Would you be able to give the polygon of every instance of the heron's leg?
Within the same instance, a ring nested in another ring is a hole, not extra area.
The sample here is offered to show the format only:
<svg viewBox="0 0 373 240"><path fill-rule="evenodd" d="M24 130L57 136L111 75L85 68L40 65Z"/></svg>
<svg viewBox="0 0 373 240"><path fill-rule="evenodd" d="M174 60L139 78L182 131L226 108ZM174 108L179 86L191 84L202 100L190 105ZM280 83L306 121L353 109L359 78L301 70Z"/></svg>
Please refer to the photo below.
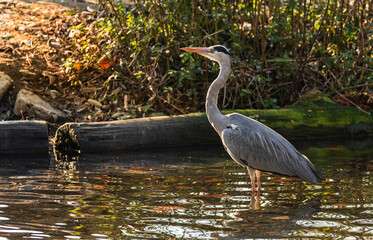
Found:
<svg viewBox="0 0 373 240"><path fill-rule="evenodd" d="M260 194L258 190L257 194L251 194L251 196L250 201L251 199L249 206L249 208L255 210L259 210L260 208Z"/></svg>
<svg viewBox="0 0 373 240"><path fill-rule="evenodd" d="M259 192L261 188L261 184L260 177L261 173L260 170L255 170L257 181L258 188L258 192Z"/></svg>
<svg viewBox="0 0 373 240"><path fill-rule="evenodd" d="M247 167L250 177L251 180L252 190L253 195L255 191L255 169L253 169L249 167Z"/></svg>

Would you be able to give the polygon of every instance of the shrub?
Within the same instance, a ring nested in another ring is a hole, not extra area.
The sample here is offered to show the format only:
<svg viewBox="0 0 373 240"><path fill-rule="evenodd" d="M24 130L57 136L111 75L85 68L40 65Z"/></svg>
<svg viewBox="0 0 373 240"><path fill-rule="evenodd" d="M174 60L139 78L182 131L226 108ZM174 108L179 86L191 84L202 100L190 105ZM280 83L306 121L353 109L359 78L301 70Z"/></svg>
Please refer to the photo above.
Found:
<svg viewBox="0 0 373 240"><path fill-rule="evenodd" d="M101 87L92 97L101 101L116 101L119 107L125 108L134 115L148 115L155 112L162 112L167 114L184 113L204 110L204 98L209 85L218 73L218 67L209 60L199 56L181 52L179 47L190 46L208 46L216 44L222 44L228 47L233 57L233 73L224 91L221 104L221 108L275 108L296 102L301 94L315 88L332 95L336 92L365 92L372 93L373 75L372 47L373 43L373 4L368 0L336 0L240 1L236 0L210 1L181 1L173 0L163 1L151 0L137 1L133 4L117 3L112 0L99 0L99 4L104 13L102 18L90 25L75 27L84 34L76 34L77 47L81 53L73 56L67 64L71 84L84 86L100 73L100 80L95 83ZM83 67L76 68L76 63ZM88 74L87 70L96 74Z"/></svg>

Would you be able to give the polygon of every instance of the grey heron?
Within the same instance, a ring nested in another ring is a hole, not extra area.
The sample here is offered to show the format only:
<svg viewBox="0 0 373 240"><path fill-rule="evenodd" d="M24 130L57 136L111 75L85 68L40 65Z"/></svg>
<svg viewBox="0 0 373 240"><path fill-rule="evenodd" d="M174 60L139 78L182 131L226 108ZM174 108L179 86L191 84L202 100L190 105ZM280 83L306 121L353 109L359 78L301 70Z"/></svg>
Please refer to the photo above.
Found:
<svg viewBox="0 0 373 240"><path fill-rule="evenodd" d="M213 81L208 90L206 98L206 113L209 121L219 135L226 150L233 160L248 170L250 176L253 194L255 191L255 178L257 179L258 191L260 191L260 171L276 173L283 175L298 177L308 182L316 184L321 182L322 175L310 161L307 157L298 152L292 144L279 134L265 125L253 119L237 113L223 115L218 108L217 103L219 91L224 87L231 71L231 57L227 48L221 45L216 45L209 47L192 47L180 48L185 51L197 53L210 59L217 62L220 66L220 71L218 77Z"/></svg>

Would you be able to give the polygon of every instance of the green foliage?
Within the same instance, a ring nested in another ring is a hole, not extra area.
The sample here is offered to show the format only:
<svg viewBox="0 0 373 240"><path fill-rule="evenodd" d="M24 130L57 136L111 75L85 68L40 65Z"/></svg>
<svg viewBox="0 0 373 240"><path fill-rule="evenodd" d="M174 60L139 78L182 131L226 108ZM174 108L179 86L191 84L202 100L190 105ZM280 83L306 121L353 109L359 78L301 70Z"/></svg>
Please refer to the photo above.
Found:
<svg viewBox="0 0 373 240"><path fill-rule="evenodd" d="M119 88L123 91L117 94L118 102L122 102L125 95L129 96L129 107L147 114L152 112L183 113L203 110L203 102L209 83L218 75L218 66L209 60L195 54L181 53L180 47L189 46L208 46L216 44L222 44L228 47L233 57L233 75L225 90L224 108L248 107L261 108L275 108L296 102L301 94L315 88L328 93L335 91L347 92L351 90L372 92L369 87L373 85L373 70L372 50L373 40L372 5L366 0L352 2L348 1L330 0L313 1L299 0L259 2L235 1L178 1L174 0L162 1L151 0L137 1L132 4L116 3L112 0L99 0L99 4L105 12L105 16L93 24L98 38L94 44L92 39L82 40L81 34L76 35L79 47L84 56L77 57L88 65L85 69L94 69L105 72L105 92ZM66 64L66 72L72 76L71 83L78 83L74 79L79 77L79 70L76 65L77 59L71 59ZM111 61L110 68L103 70L99 60L106 55ZM74 30L84 32L84 28L79 25ZM109 76L116 73L115 78Z"/></svg>

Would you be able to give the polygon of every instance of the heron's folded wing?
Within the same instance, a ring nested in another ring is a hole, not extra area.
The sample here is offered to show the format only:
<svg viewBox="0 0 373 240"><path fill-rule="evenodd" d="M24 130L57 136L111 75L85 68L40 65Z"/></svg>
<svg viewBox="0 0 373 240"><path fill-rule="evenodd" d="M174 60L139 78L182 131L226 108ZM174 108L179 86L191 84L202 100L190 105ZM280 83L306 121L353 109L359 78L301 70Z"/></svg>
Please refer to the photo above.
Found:
<svg viewBox="0 0 373 240"><path fill-rule="evenodd" d="M290 176L296 176L304 179L310 182L318 182L315 177L314 169L317 171L309 160L305 158L297 151L293 145L280 135L271 129L260 123L252 119L246 118L248 119L233 119L234 128L228 128L223 130L222 137L223 143L227 149L234 158L243 162L247 162L247 165L255 169L282 174Z"/></svg>

